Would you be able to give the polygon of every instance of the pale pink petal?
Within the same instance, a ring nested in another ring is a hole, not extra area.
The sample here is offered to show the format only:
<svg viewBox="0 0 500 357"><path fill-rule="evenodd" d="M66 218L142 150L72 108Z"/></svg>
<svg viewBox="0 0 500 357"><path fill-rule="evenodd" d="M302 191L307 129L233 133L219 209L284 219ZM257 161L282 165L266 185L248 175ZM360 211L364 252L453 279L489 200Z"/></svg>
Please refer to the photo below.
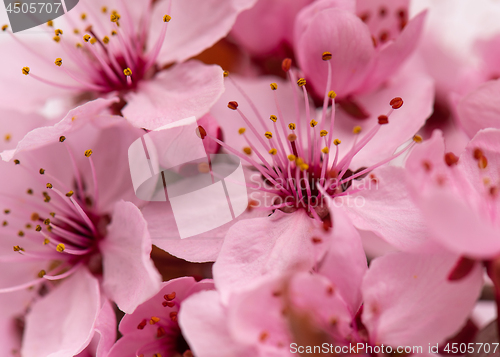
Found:
<svg viewBox="0 0 500 357"><path fill-rule="evenodd" d="M465 96L458 105L458 119L462 127L471 139L481 129L492 127L493 128L500 128L500 80L493 80L482 84L476 89Z"/></svg>
<svg viewBox="0 0 500 357"><path fill-rule="evenodd" d="M331 8L316 12L317 3L313 3L302 11L297 18L297 23L294 36L295 49L300 67L318 95L323 96L326 90L327 76L327 63L322 60L322 54L326 51L330 52L333 56L330 62L332 69L332 79L331 86L328 90L333 89L340 98L344 98L359 87L370 69L369 65L375 53L370 33L364 23L355 15L342 9ZM298 28L305 27L301 22L308 23L307 27L304 31L298 32Z"/></svg>
<svg viewBox="0 0 500 357"><path fill-rule="evenodd" d="M46 120L40 115L36 113L23 113L19 111L10 109L0 109L0 152L7 150L15 149L18 142L30 131L38 127L46 124Z"/></svg>
<svg viewBox="0 0 500 357"><path fill-rule="evenodd" d="M103 255L103 287L109 297L116 302L120 309L125 312L130 313L139 305L156 293L160 287L161 277L150 258L151 246L151 239L147 230L147 224L138 208L129 202L121 201L116 204L111 223L108 227L108 234L99 247Z"/></svg>
<svg viewBox="0 0 500 357"><path fill-rule="evenodd" d="M248 357L256 356L257 352L253 347L238 343L231 337L231 332L228 327L228 320L227 311L220 301L219 294L215 291L204 291L190 297L184 301L179 316L179 322L183 335L191 348L194 354L199 357L231 357L235 356Z"/></svg>
<svg viewBox="0 0 500 357"><path fill-rule="evenodd" d="M293 29L295 18L299 11L305 6L312 2L312 0L298 0L291 2L287 0L259 0L252 8L243 12L239 15L235 24L231 32L231 36L236 40L238 44L254 55L264 55L278 49L280 45L285 44L292 45L293 41Z"/></svg>
<svg viewBox="0 0 500 357"><path fill-rule="evenodd" d="M406 67L397 75L392 77L386 86L374 92L356 96L356 102L364 108L371 116L367 119L362 121L353 118L341 110L337 110L334 135L342 141L339 146L341 158L351 149L354 139L353 128L359 125L362 129L360 139L372 128L378 124L378 116L387 113L391 108L389 104L394 97L401 97L404 102L403 106L392 113L389 118L389 123L382 126L375 136L353 159L350 167L353 171L363 166L367 167L388 158L404 143L413 137L423 125L432 112L433 108L434 94L433 82L431 78L412 67Z"/></svg>
<svg viewBox="0 0 500 357"><path fill-rule="evenodd" d="M85 269L80 269L44 297L32 305L32 310L27 314L21 355L28 356L66 357L75 355L82 351L93 337L95 322L100 310L99 282Z"/></svg>
<svg viewBox="0 0 500 357"><path fill-rule="evenodd" d="M59 122L52 126L46 126L35 129L27 133L25 137L20 141L15 149L3 151L0 155L4 161L9 161L16 153L41 147L51 143L57 143L60 137L77 130L81 128L86 124L90 122L99 127L104 127L113 125L119 120L124 120L118 117L105 114L105 110L118 99L104 99L100 98L82 105L72 110Z"/></svg>
<svg viewBox="0 0 500 357"><path fill-rule="evenodd" d="M221 294L223 301L227 301L230 292L236 290L265 275L274 275L297 269L311 269L316 261L320 259L328 245L326 234L313 219L308 216L303 209L287 214L277 210L269 217L243 220L235 224L228 232L216 263L213 268L214 279L217 287Z"/></svg>
<svg viewBox="0 0 500 357"><path fill-rule="evenodd" d="M137 330L132 333L130 333L122 337L114 344L106 357L136 357L137 355L136 351L138 351L144 344L148 343L151 339L149 335L149 331Z"/></svg>
<svg viewBox="0 0 500 357"><path fill-rule="evenodd" d="M96 357L106 357L109 351L115 342L117 335L116 330L117 325L116 316L112 306L110 302L106 300L103 305L97 319L95 327L95 332L99 335L99 341L97 347L96 353Z"/></svg>
<svg viewBox="0 0 500 357"><path fill-rule="evenodd" d="M332 221L332 236L328 250L319 266L318 273L326 277L332 282L335 289L342 297L349 311L354 316L361 303L361 293L360 288L363 277L367 269L367 263L366 258L358 231L355 229L347 215L341 208L335 207L332 202L330 206L330 213Z"/></svg>
<svg viewBox="0 0 500 357"><path fill-rule="evenodd" d="M363 282L364 305L362 319L369 331L371 343L382 343L393 346L426 346L437 343L442 342L460 329L472 310L481 290L482 282L482 271L478 265L468 276L461 280L451 282L446 278L459 257L454 255L444 255L396 253L374 259Z"/></svg>
<svg viewBox="0 0 500 357"><path fill-rule="evenodd" d="M217 101L224 89L222 68L215 65L205 65L200 62L193 60L160 72L150 81L141 81L136 92L130 92L126 94L127 105L122 110L123 116L136 127L151 129L155 129L169 123L192 116L199 118L208 112L211 106Z"/></svg>
<svg viewBox="0 0 500 357"><path fill-rule="evenodd" d="M359 229L372 231L397 248L403 250L416 247L426 240L427 234L422 214L412 200L405 184L405 172L403 168L390 166L386 166L373 171L374 179L368 177L352 185L363 190L352 195L335 199L334 204L345 209L354 226Z"/></svg>
<svg viewBox="0 0 500 357"><path fill-rule="evenodd" d="M362 90L365 92L376 88L379 86L398 70L403 63L414 51L417 46L424 24L426 12L422 12L411 20L400 34L394 41L388 45L383 47L376 55L374 59L375 63L364 83Z"/></svg>
<svg viewBox="0 0 500 357"><path fill-rule="evenodd" d="M230 0L226 1L208 0L201 2L194 0L172 0L172 7L169 14L172 18L168 25L167 33L159 57L160 64L184 61L210 47L229 33L239 13L255 4L256 0ZM153 10L151 30L148 46L150 49L157 40L157 34L161 33L160 26L164 26L163 17L167 13L170 1L163 0L158 2Z"/></svg>
<svg viewBox="0 0 500 357"><path fill-rule="evenodd" d="M408 14L409 0L356 0L356 13L369 28L371 33L378 44L382 44L389 40L397 38L403 27L408 21Z"/></svg>
<svg viewBox="0 0 500 357"><path fill-rule="evenodd" d="M22 335L19 330L19 321L12 317L2 317L0 320L0 353L4 356L15 356L14 351L20 351L21 347L21 343Z"/></svg>

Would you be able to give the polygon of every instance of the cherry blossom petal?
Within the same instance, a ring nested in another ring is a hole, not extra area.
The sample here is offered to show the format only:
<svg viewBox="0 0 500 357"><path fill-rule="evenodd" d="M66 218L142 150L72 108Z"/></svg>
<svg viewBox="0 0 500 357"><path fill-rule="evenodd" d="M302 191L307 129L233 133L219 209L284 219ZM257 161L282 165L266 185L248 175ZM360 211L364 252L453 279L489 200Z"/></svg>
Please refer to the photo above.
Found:
<svg viewBox="0 0 500 357"><path fill-rule="evenodd" d="M269 218L258 218L239 221L228 232L216 263L213 268L214 279L217 287L221 294L223 301L227 301L230 292L242 287L264 275L273 275L297 269L310 269L322 256L327 245L324 232L315 221L306 214L304 210L300 209L292 213L287 214L277 210ZM317 244L313 238L319 239Z"/></svg>
<svg viewBox="0 0 500 357"><path fill-rule="evenodd" d="M317 2L307 7L298 15L294 39L295 43L295 49L300 66L316 93L322 96L326 90L327 76L327 65L322 59L323 52L327 51L331 53L333 57L330 61L332 68L332 78L331 87L337 94L339 98L344 98L359 87L370 69L369 65L375 53L371 37L367 27L357 16L347 11L337 8L331 8L316 12ZM306 27L299 25L301 21L309 24L303 32L298 32L297 28Z"/></svg>
<svg viewBox="0 0 500 357"><path fill-rule="evenodd" d="M108 126L116 124L118 120L124 120L116 116L105 114L102 112L118 99L114 98L110 99L104 99L100 98L89 102L69 111L67 115L59 122L52 126L46 126L35 129L27 133L25 137L20 141L15 149L7 150L1 153L0 155L4 161L9 161L17 153L24 151L30 150L44 146L48 144L57 142L61 136L75 131L80 129L86 124L90 122L97 126L102 128Z"/></svg>
<svg viewBox="0 0 500 357"><path fill-rule="evenodd" d="M211 106L217 101L224 89L222 68L215 65L205 65L200 62L193 60L173 67L167 70L159 72L151 81L144 81L139 83L137 92L128 92L125 97L128 104L122 110L123 115L135 126L141 128L154 129L178 120L194 116L199 118L208 112Z"/></svg>
<svg viewBox="0 0 500 357"><path fill-rule="evenodd" d="M115 313L111 304L107 299L103 305L97 319L95 327L95 331L99 336L99 341L97 347L96 353L96 357L106 357L109 351L115 342L117 337L116 328L117 324L116 317Z"/></svg>
<svg viewBox="0 0 500 357"><path fill-rule="evenodd" d="M138 208L129 202L121 201L116 204L111 223L108 227L108 234L100 246L103 257L103 287L109 297L114 300L122 311L130 313L140 304L156 293L160 287L161 277L150 258L151 248L151 240L147 228L147 224Z"/></svg>
<svg viewBox="0 0 500 357"><path fill-rule="evenodd" d="M249 357L257 355L257 351L253 347L240 344L235 341L231 336L231 332L228 327L228 320L227 311L220 301L219 294L215 291L204 291L190 297L184 301L179 316L179 322L183 335L196 356L203 357L230 357L234 356Z"/></svg>
<svg viewBox="0 0 500 357"><path fill-rule="evenodd" d="M64 357L76 355L84 349L92 338L96 319L100 310L99 282L85 269L80 269L63 282L50 293L32 305L32 310L27 314L21 355L30 356Z"/></svg>
<svg viewBox="0 0 500 357"><path fill-rule="evenodd" d="M468 94L458 103L458 119L460 124L467 134L472 138L480 130L486 128L500 128L500 80L494 80L481 84L479 87Z"/></svg>
<svg viewBox="0 0 500 357"><path fill-rule="evenodd" d="M470 314L475 302L479 296L482 284L482 271L478 265L467 277L459 281L450 282L446 278L459 257L452 255L393 253L376 259L372 262L363 282L364 307L362 319L370 333L371 343L382 343L393 346L426 346L438 343L457 332Z"/></svg>
<svg viewBox="0 0 500 357"><path fill-rule="evenodd" d="M194 0L172 0L171 10L169 14L173 17L168 24L168 28L159 57L160 64L184 61L210 47L222 38L226 36L231 29L239 13L253 6L257 0L231 0L227 1L209 0L201 2ZM151 33L160 33L160 26L164 26L162 19L168 10L170 1L163 0L158 2L153 10ZM150 36L148 46L152 48L158 36Z"/></svg>
<svg viewBox="0 0 500 357"><path fill-rule="evenodd" d="M40 126L46 125L46 120L40 115L36 113L23 113L17 110L7 109L0 109L0 152L7 150L14 149L19 141L30 131Z"/></svg>
<svg viewBox="0 0 500 357"><path fill-rule="evenodd" d="M388 166L377 169L373 172L374 178L368 177L352 185L363 190L357 193L336 199L333 203L344 208L355 227L359 229L372 231L398 249L405 250L413 248L424 242L428 238L422 214L412 200L404 182L405 172L403 168Z"/></svg>

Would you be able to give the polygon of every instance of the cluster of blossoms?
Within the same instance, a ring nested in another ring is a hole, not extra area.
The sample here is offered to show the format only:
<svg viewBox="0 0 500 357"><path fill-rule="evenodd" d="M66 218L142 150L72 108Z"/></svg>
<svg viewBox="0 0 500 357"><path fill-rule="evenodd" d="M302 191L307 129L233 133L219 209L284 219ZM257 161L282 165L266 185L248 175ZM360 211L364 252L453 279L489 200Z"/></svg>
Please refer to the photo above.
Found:
<svg viewBox="0 0 500 357"><path fill-rule="evenodd" d="M483 341L500 310L500 65L500 6L493 1L445 0L82 0L67 13L35 28L14 34L6 23L0 33L0 223L0 356L15 357L234 357L313 355L436 355L453 353L480 352L472 342ZM220 157L237 161L236 170ZM216 186L224 199L216 201ZM185 224L193 234L185 235Z"/></svg>

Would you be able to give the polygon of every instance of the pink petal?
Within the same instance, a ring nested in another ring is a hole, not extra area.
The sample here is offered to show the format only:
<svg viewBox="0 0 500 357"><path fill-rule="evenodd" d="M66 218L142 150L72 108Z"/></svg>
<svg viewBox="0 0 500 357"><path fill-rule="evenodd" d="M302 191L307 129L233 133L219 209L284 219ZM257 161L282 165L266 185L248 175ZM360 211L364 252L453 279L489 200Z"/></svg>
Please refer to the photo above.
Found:
<svg viewBox="0 0 500 357"><path fill-rule="evenodd" d="M403 63L414 51L417 46L424 25L424 21L426 16L426 12L422 12L411 20L394 42L382 48L376 55L374 65L364 83L363 88L365 92L378 87L400 68Z"/></svg>
<svg viewBox="0 0 500 357"><path fill-rule="evenodd" d="M364 308L362 318L363 322L369 330L371 343L382 343L394 346L425 346L441 342L458 331L469 315L479 295L482 284L482 271L478 266L465 278L457 282L449 282L446 277L458 258L453 255L445 255L394 253L374 260L363 282Z"/></svg>
<svg viewBox="0 0 500 357"><path fill-rule="evenodd" d="M500 80L493 80L482 84L476 89L465 96L458 105L458 119L462 127L471 139L480 130L486 128L500 128Z"/></svg>
<svg viewBox="0 0 500 357"><path fill-rule="evenodd" d="M226 36L231 29L237 17L240 12L253 6L257 0L231 0L227 1L213 0L208 0L201 2L194 0L185 0L181 1L172 1L172 7L169 14L173 17L168 24L168 28L159 58L160 65L175 62L182 62L196 55L215 44L219 40ZM162 20L168 9L170 1L163 0L158 2L153 11L152 18L151 35L149 39L148 48L152 48L157 39L161 27L165 25Z"/></svg>
<svg viewBox="0 0 500 357"><path fill-rule="evenodd" d="M107 99L100 98L89 102L73 109L59 122L52 126L48 126L37 128L27 133L25 137L20 141L15 149L4 151L0 155L4 161L9 161L16 153L41 147L51 143L57 143L60 137L67 134L80 129L86 124L90 122L99 127L104 127L115 124L119 120L124 120L118 117L109 115L104 113L107 108L113 103L116 102L117 98Z"/></svg>
<svg viewBox="0 0 500 357"><path fill-rule="evenodd" d="M382 44L389 40L397 38L402 29L402 26L405 25L408 20L408 14L409 0L356 0L356 13L369 28L371 33L379 45Z"/></svg>
<svg viewBox="0 0 500 357"><path fill-rule="evenodd" d="M364 189L360 192L344 197L337 198L335 204L344 208L355 227L359 229L372 231L398 249L404 250L416 247L425 241L427 234L422 214L412 200L404 182L405 172L401 167L386 166L378 169L373 172L376 182L369 177L352 185Z"/></svg>
<svg viewBox="0 0 500 357"><path fill-rule="evenodd" d="M129 202L120 201L115 206L112 222L108 227L108 233L100 246L103 257L103 287L109 297L116 302L122 311L130 313L140 304L156 293L160 287L161 277L150 258L151 248L151 240L147 228L147 224L138 208Z"/></svg>
<svg viewBox="0 0 500 357"><path fill-rule="evenodd" d="M358 88L362 83L370 68L369 64L374 56L374 49L369 30L358 17L347 11L337 8L331 8L316 12L316 7L321 5L314 3L301 11L297 18L294 41L297 58L301 68L317 94L323 96L326 90L327 76L327 64L322 59L323 52L327 51L331 53L333 57L330 61L332 68L332 76L331 89L335 90L339 98L344 98ZM306 29L298 33L299 28Z"/></svg>
<svg viewBox="0 0 500 357"><path fill-rule="evenodd" d="M183 335L196 356L201 357L230 357L235 356L248 357L252 357L256 355L256 351L253 347L238 343L232 338L228 325L227 311L220 301L219 294L215 291L204 291L190 297L184 301L179 316L179 322Z"/></svg>
<svg viewBox="0 0 500 357"><path fill-rule="evenodd" d="M351 169L355 170L361 167L367 167L388 158L404 143L413 137L422 126L433 111L434 91L432 79L413 67L406 67L397 75L392 77L386 86L374 92L356 96L356 101L370 113L370 117L360 123L360 120L351 117L341 110L337 110L334 135L342 141L339 146L341 158L351 148L355 136L352 131L354 127L360 125L362 129L361 137L371 129L378 124L378 116L386 113L392 108L388 105L394 97L401 97L404 102L403 106L392 113L389 118L389 124L382 126L376 136L352 159Z"/></svg>
<svg viewBox="0 0 500 357"><path fill-rule="evenodd" d="M292 2L285 0L260 0L250 9L243 12L239 15L235 24L231 32L231 36L235 38L238 44L254 55L265 55L277 49L284 43L291 45L293 40L293 27L296 15L302 8L312 2L312 0L297 0ZM254 26L257 22L260 26Z"/></svg>
<svg viewBox="0 0 500 357"><path fill-rule="evenodd" d="M31 311L27 315L23 341L22 356L66 357L76 355L84 349L92 338L96 319L99 313L100 307L99 285L97 280L85 269L80 269L63 282L47 295L32 305Z"/></svg>
<svg viewBox="0 0 500 357"><path fill-rule="evenodd" d="M363 277L367 269L367 263L366 258L358 231L355 229L347 215L342 209L330 204L330 213L332 220L332 236L330 246L318 269L318 273L326 277L332 282L335 289L341 296L352 316L355 315L361 303L361 292L360 288Z"/></svg>
<svg viewBox="0 0 500 357"><path fill-rule="evenodd" d="M227 301L230 292L236 290L265 275L274 275L296 269L310 269L322 255L327 246L323 231L315 221L306 214L304 210L300 209L292 213L287 214L277 210L269 218L258 218L239 221L228 232L216 263L213 268L214 279L217 287L221 294L223 301ZM319 243L313 243L313 237L318 237Z"/></svg>
<svg viewBox="0 0 500 357"><path fill-rule="evenodd" d="M95 327L95 331L100 335L99 341L97 346L96 357L107 357L107 354L115 342L117 336L116 329L117 325L116 316L112 306L110 302L106 300L103 305L97 319Z"/></svg>
<svg viewBox="0 0 500 357"><path fill-rule="evenodd" d="M148 343L151 339L149 335L149 331L137 330L134 332L126 335L122 337L114 344L106 357L136 357L137 355L136 351L140 349L144 344Z"/></svg>
<svg viewBox="0 0 500 357"><path fill-rule="evenodd" d="M16 144L30 131L42 125L46 124L46 120L40 115L36 113L23 113L16 110L8 109L2 109L0 112L0 152L11 149L15 149Z"/></svg>
<svg viewBox="0 0 500 357"><path fill-rule="evenodd" d="M19 351L21 348L21 343L22 335L19 330L19 322L14 318L10 318L2 317L0 320L0 353L4 356L14 356L13 351Z"/></svg>
<svg viewBox="0 0 500 357"><path fill-rule="evenodd" d="M206 65L193 60L160 72L152 80L139 82L137 92L130 92L126 94L127 105L122 110L123 115L135 126L140 128L155 129L169 123L192 116L199 118L208 112L211 106L217 101L224 89L222 69L215 65Z"/></svg>

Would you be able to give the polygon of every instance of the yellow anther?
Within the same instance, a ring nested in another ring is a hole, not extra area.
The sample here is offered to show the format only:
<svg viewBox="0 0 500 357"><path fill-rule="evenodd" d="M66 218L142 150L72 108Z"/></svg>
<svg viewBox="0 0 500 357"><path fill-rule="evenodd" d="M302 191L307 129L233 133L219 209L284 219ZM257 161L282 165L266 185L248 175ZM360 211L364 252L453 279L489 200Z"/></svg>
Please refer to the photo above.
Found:
<svg viewBox="0 0 500 357"><path fill-rule="evenodd" d="M23 251L25 250L21 247L17 245L13 247L13 250L16 252Z"/></svg>
<svg viewBox="0 0 500 357"><path fill-rule="evenodd" d="M63 243L59 243L56 247L56 250L61 253L62 252L65 250L65 245Z"/></svg>
<svg viewBox="0 0 500 357"><path fill-rule="evenodd" d="M277 149L276 148L272 148L269 150L269 154L274 155L278 154L277 153Z"/></svg>
<svg viewBox="0 0 500 357"><path fill-rule="evenodd" d="M61 66L62 64L62 60L61 58L57 58L54 63L58 66Z"/></svg>
<svg viewBox="0 0 500 357"><path fill-rule="evenodd" d="M328 93L328 97L331 99L333 99L337 96L336 92L332 91L329 91Z"/></svg>
<svg viewBox="0 0 500 357"><path fill-rule="evenodd" d="M40 278L42 278L46 275L46 271L45 270L41 270L38 274L39 279Z"/></svg>
<svg viewBox="0 0 500 357"><path fill-rule="evenodd" d="M246 132L246 128L243 127L239 129L238 132L240 135L244 134Z"/></svg>
<svg viewBox="0 0 500 357"><path fill-rule="evenodd" d="M309 165L305 163L301 165L300 166L301 171L305 171L308 170L309 166Z"/></svg>
<svg viewBox="0 0 500 357"><path fill-rule="evenodd" d="M42 168L40 168L39 172L42 176L45 172L46 171Z"/></svg>
<svg viewBox="0 0 500 357"><path fill-rule="evenodd" d="M87 16L86 13L82 13L81 15L81 19L84 20L88 17Z"/></svg>
<svg viewBox="0 0 500 357"><path fill-rule="evenodd" d="M317 127L318 122L313 119L310 121L310 125L313 129L316 125Z"/></svg>
<svg viewBox="0 0 500 357"><path fill-rule="evenodd" d="M46 245L50 243L50 240L46 238L45 238L43 242L43 245Z"/></svg>
<svg viewBox="0 0 500 357"><path fill-rule="evenodd" d="M28 222L25 226L26 229L31 229L32 227L33 226L29 223Z"/></svg>
<svg viewBox="0 0 500 357"><path fill-rule="evenodd" d="M59 41L60 43L61 38L59 36L55 36L54 35L53 40L58 43Z"/></svg>
<svg viewBox="0 0 500 357"><path fill-rule="evenodd" d="M355 134L359 134L362 130L363 129L359 126L355 126L353 129L353 133Z"/></svg>
<svg viewBox="0 0 500 357"><path fill-rule="evenodd" d="M270 86L273 91L276 90L277 90L278 86L277 83L271 83Z"/></svg>
<svg viewBox="0 0 500 357"><path fill-rule="evenodd" d="M108 44L110 40L108 36L105 36L102 41L104 44Z"/></svg>
<svg viewBox="0 0 500 357"><path fill-rule="evenodd" d="M248 155L251 155L252 153L252 149L249 147L244 147L243 150L244 153Z"/></svg>
<svg viewBox="0 0 500 357"><path fill-rule="evenodd" d="M301 87L305 85L306 85L306 80L304 78L300 78L297 82L298 86Z"/></svg>
<svg viewBox="0 0 500 357"><path fill-rule="evenodd" d="M156 353L152 356L155 357L161 357L163 356L159 353Z"/></svg>
<svg viewBox="0 0 500 357"><path fill-rule="evenodd" d="M18 236L23 237L25 235L23 231L20 230L18 233Z"/></svg>
<svg viewBox="0 0 500 357"><path fill-rule="evenodd" d="M94 44L98 41L97 40L96 38L91 38L89 42L91 43L89 44Z"/></svg>
<svg viewBox="0 0 500 357"><path fill-rule="evenodd" d="M52 232L52 226L47 226L46 228L49 233Z"/></svg>
<svg viewBox="0 0 500 357"><path fill-rule="evenodd" d="M31 188L27 190L27 194L33 195L31 194L33 194L33 190Z"/></svg>
<svg viewBox="0 0 500 357"><path fill-rule="evenodd" d="M113 31L112 29L111 34L113 36L117 35L117 33L114 29Z"/></svg>
<svg viewBox="0 0 500 357"><path fill-rule="evenodd" d="M8 225L8 222L7 221L3 221L2 223L2 227L3 225L4 227Z"/></svg>
<svg viewBox="0 0 500 357"><path fill-rule="evenodd" d="M1 27L2 31L6 31L8 27L8 26L9 25L5 24Z"/></svg>
<svg viewBox="0 0 500 357"><path fill-rule="evenodd" d="M54 21L50 20L47 22L47 26L52 27L53 27L53 22Z"/></svg>
<svg viewBox="0 0 500 357"><path fill-rule="evenodd" d="M13 160L13 161L15 165L19 165L20 164L20 160L17 159Z"/></svg>
<svg viewBox="0 0 500 357"><path fill-rule="evenodd" d="M117 23L119 19L119 17L115 14L111 14L110 17L111 22Z"/></svg>
<svg viewBox="0 0 500 357"><path fill-rule="evenodd" d="M295 130L296 128L296 124L294 123L290 123L288 126L290 130Z"/></svg>
<svg viewBox="0 0 500 357"><path fill-rule="evenodd" d="M329 52L324 52L322 55L322 59L325 61L330 60L332 58L332 54Z"/></svg>
<svg viewBox="0 0 500 357"><path fill-rule="evenodd" d="M152 316L149 322L152 325L158 323L160 320L161 319L155 316Z"/></svg>
<svg viewBox="0 0 500 357"><path fill-rule="evenodd" d="M273 115L271 115L270 118L273 122L276 122L277 120L277 116Z"/></svg>
<svg viewBox="0 0 500 357"><path fill-rule="evenodd" d="M324 154L328 154L329 152L329 148L328 147L324 147L322 150L322 151Z"/></svg>
<svg viewBox="0 0 500 357"><path fill-rule="evenodd" d="M272 133L268 131L264 133L264 134L266 138L271 139L272 137Z"/></svg>
<svg viewBox="0 0 500 357"><path fill-rule="evenodd" d="M22 73L26 75L28 75L30 71L30 68L28 67L23 67L22 69Z"/></svg>
<svg viewBox="0 0 500 357"><path fill-rule="evenodd" d="M341 141L338 139L336 139L333 141L334 145L339 146L337 145L341 144Z"/></svg>
<svg viewBox="0 0 500 357"><path fill-rule="evenodd" d="M82 48L83 47L81 43L77 43L75 44L76 48Z"/></svg>
<svg viewBox="0 0 500 357"><path fill-rule="evenodd" d="M56 213L55 215L55 212L50 212L49 214L53 217L55 217Z"/></svg>
<svg viewBox="0 0 500 357"><path fill-rule="evenodd" d="M228 77L229 76L229 72L228 71L224 71L223 74L224 77Z"/></svg>
<svg viewBox="0 0 500 357"><path fill-rule="evenodd" d="M300 166L304 164L305 163L303 159L299 157L297 157L296 162L297 165Z"/></svg>
<svg viewBox="0 0 500 357"><path fill-rule="evenodd" d="M71 196L75 193L72 191L70 191L66 193L67 198L68 197L73 197Z"/></svg>
<svg viewBox="0 0 500 357"><path fill-rule="evenodd" d="M8 142L10 141L12 137L11 134L7 134L4 136L4 140L7 142Z"/></svg>
<svg viewBox="0 0 500 357"><path fill-rule="evenodd" d="M83 38L85 42L89 42L89 41L91 38L91 36L87 34L86 33L83 37Z"/></svg>
<svg viewBox="0 0 500 357"><path fill-rule="evenodd" d="M75 28L73 31L74 34L79 34L80 33L79 29Z"/></svg>
<svg viewBox="0 0 500 357"><path fill-rule="evenodd" d="M53 186L51 183L47 183L46 186L46 187L50 189L54 187Z"/></svg>
<svg viewBox="0 0 500 357"><path fill-rule="evenodd" d="M288 160L292 162L293 162L297 159L295 155L291 154L287 156Z"/></svg>
<svg viewBox="0 0 500 357"><path fill-rule="evenodd" d="M4 212L4 214L8 214L12 211L9 209L5 209Z"/></svg>
<svg viewBox="0 0 500 357"><path fill-rule="evenodd" d="M90 149L88 150L86 150L84 154L85 154L85 157L90 157L92 154L92 150Z"/></svg>
<svg viewBox="0 0 500 357"><path fill-rule="evenodd" d="M102 14L103 13L106 13L108 10L109 9L105 6L104 5L101 9Z"/></svg>
<svg viewBox="0 0 500 357"><path fill-rule="evenodd" d="M48 218L46 219L45 219L43 223L46 225L50 225L51 222L49 218Z"/></svg>
<svg viewBox="0 0 500 357"><path fill-rule="evenodd" d="M164 15L163 20L165 22L169 22L171 20L171 16L167 15Z"/></svg>
<svg viewBox="0 0 500 357"><path fill-rule="evenodd" d="M63 31L61 29L57 29L54 31L56 36L58 36L63 34Z"/></svg>
<svg viewBox="0 0 500 357"><path fill-rule="evenodd" d="M416 135L413 137L413 141L417 143L421 143L423 140L421 136L420 135Z"/></svg>
<svg viewBox="0 0 500 357"><path fill-rule="evenodd" d="M66 137L64 136L60 136L59 138L59 142L61 142L61 143L65 141L66 139Z"/></svg>
<svg viewBox="0 0 500 357"><path fill-rule="evenodd" d="M131 76L132 74L132 72L130 68L127 68L123 70L124 75L127 76Z"/></svg>
<svg viewBox="0 0 500 357"><path fill-rule="evenodd" d="M320 136L323 137L327 135L328 133L329 132L325 130L321 130L320 132Z"/></svg>
<svg viewBox="0 0 500 357"><path fill-rule="evenodd" d="M37 225L35 229L37 232L40 232L42 229L41 225Z"/></svg>

